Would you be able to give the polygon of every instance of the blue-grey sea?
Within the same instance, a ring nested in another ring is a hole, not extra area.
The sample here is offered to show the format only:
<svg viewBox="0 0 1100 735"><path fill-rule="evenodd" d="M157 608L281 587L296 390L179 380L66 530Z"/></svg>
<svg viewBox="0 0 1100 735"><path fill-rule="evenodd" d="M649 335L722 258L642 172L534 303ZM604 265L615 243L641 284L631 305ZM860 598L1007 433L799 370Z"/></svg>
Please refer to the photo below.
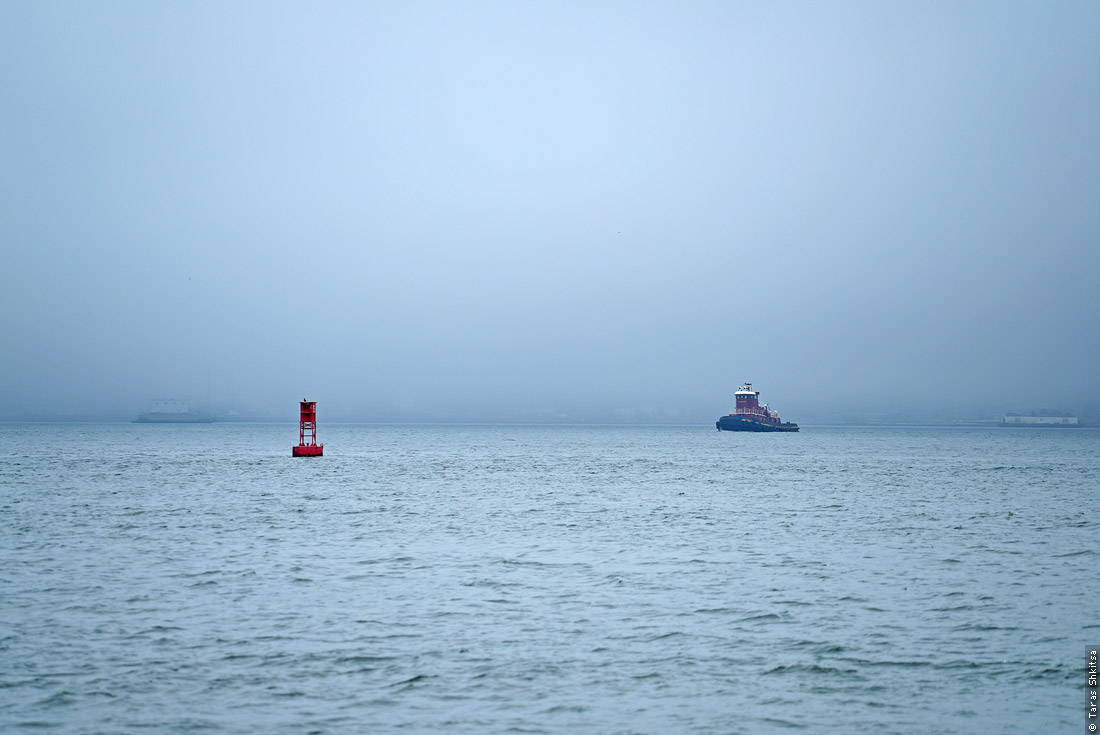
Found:
<svg viewBox="0 0 1100 735"><path fill-rule="evenodd" d="M1044 733L1084 731L1086 646L1100 644L1100 523L1100 430L804 427L799 434L719 433L711 425L695 427L348 425L320 424L324 458L292 459L297 425L6 424L0 432L0 732L15 733L783 733L798 728L827 733Z"/></svg>

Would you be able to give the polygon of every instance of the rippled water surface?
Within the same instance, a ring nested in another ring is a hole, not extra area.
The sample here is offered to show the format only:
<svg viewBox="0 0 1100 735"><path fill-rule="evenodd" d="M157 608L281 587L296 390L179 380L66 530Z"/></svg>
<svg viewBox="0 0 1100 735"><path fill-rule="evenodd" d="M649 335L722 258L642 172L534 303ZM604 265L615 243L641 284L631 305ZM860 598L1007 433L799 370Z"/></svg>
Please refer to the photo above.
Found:
<svg viewBox="0 0 1100 735"><path fill-rule="evenodd" d="M1028 733L1084 730L1084 646L1100 642L1097 618L1100 478L1100 430L806 428L799 434L738 434L691 427L321 426L325 458L291 459L296 425L0 425L5 457L0 467L0 730L5 732L418 733L768 733L804 727L820 732Z"/></svg>

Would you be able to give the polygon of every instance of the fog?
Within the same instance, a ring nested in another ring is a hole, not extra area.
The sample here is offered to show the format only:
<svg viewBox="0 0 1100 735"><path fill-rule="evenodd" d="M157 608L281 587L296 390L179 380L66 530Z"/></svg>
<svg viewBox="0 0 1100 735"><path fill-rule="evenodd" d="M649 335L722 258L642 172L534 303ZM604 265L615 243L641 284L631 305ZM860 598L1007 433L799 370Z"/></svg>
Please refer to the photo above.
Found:
<svg viewBox="0 0 1100 735"><path fill-rule="evenodd" d="M0 232L5 281L0 289L0 419L67 417L131 418L153 397L180 397L220 415L294 417L302 397L318 400L321 420L710 421L732 408L732 392L747 379L789 420L976 417L1049 407L1088 412L1100 404L1100 4L1087 0L1055 3L177 3L0 3Z"/></svg>

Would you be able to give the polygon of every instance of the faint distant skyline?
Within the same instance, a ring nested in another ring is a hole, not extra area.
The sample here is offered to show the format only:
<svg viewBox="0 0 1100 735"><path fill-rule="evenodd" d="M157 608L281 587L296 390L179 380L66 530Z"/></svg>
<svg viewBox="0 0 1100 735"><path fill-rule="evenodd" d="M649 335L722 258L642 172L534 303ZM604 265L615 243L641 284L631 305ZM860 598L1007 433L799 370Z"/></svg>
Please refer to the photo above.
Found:
<svg viewBox="0 0 1100 735"><path fill-rule="evenodd" d="M303 394L334 419L710 421L730 409L736 384L749 379L792 421L833 417L976 417L1045 407L1097 413L1100 392L1100 4L1082 1L1052 4L672 3L162 4L0 3L0 228L6 285L0 291L0 419L136 415L143 396L185 398L221 412L292 417Z"/></svg>

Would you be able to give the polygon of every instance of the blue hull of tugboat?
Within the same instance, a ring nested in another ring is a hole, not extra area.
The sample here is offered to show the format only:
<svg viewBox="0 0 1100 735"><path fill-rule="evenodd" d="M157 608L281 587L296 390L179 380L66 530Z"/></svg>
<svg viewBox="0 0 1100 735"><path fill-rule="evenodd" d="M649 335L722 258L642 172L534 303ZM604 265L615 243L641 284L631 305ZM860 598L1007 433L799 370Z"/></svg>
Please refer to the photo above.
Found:
<svg viewBox="0 0 1100 735"><path fill-rule="evenodd" d="M749 416L727 415L721 417L716 423L716 428L721 431L781 432L796 432L800 429L797 424L788 422L784 423L770 423Z"/></svg>

